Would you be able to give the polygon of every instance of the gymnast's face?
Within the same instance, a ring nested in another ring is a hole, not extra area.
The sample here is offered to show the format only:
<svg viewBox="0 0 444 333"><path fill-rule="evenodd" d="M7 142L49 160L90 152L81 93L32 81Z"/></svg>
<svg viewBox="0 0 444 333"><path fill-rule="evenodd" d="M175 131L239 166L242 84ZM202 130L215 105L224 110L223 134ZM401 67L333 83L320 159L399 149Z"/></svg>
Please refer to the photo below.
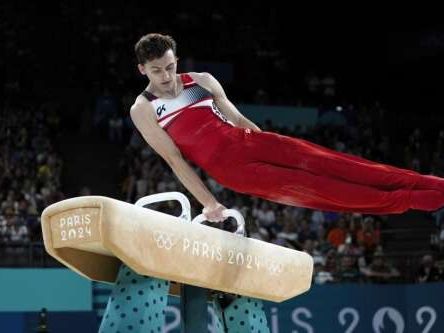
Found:
<svg viewBox="0 0 444 333"><path fill-rule="evenodd" d="M148 61L143 65L139 64L138 66L139 70L142 74L147 76L154 88L162 92L166 92L170 91L175 88L176 84L177 58L171 49L168 49L162 57Z"/></svg>

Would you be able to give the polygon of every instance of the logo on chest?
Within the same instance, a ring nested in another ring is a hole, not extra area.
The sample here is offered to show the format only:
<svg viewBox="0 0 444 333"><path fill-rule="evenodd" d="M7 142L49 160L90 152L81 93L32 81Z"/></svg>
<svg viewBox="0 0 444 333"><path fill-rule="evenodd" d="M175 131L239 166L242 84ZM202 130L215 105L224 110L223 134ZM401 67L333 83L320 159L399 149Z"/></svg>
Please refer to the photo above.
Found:
<svg viewBox="0 0 444 333"><path fill-rule="evenodd" d="M159 117L166 111L166 109L165 104L160 105L158 108L157 106L156 113Z"/></svg>

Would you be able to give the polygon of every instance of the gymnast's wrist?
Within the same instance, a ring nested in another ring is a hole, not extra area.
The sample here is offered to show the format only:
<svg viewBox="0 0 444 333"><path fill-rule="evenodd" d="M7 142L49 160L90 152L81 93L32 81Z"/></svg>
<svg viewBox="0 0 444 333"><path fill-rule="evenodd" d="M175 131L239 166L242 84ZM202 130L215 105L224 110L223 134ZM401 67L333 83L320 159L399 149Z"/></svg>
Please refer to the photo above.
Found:
<svg viewBox="0 0 444 333"><path fill-rule="evenodd" d="M219 205L221 204L215 199L211 199L213 200L208 200L208 201L203 203L204 209L206 208L210 209L214 209L217 208L218 204Z"/></svg>

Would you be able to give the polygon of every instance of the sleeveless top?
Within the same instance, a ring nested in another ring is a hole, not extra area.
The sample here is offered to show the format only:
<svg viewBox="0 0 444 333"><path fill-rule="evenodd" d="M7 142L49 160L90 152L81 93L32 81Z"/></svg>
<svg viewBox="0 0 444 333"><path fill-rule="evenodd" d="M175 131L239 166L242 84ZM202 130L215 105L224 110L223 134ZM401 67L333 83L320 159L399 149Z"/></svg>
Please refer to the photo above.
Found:
<svg viewBox="0 0 444 333"><path fill-rule="evenodd" d="M183 85L183 90L176 98L159 98L146 90L141 93L144 97L150 101L154 108L158 122L161 127L166 129L172 122L186 112L192 112L198 110L206 109L208 112L212 112L220 118L224 122L229 122L226 118L219 110L216 105L210 92L195 82L189 74L184 73L179 75Z"/></svg>

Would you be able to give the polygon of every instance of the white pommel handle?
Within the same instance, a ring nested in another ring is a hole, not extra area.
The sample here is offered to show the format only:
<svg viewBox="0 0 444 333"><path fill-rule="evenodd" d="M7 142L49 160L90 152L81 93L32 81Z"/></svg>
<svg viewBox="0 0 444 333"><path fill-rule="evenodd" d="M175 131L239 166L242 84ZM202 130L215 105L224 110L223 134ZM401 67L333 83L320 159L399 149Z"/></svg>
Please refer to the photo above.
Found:
<svg viewBox="0 0 444 333"><path fill-rule="evenodd" d="M154 203L165 201L175 200L179 202L181 206L182 210L181 215L178 217L188 222L191 222L191 206L189 201L187 197L183 194L179 192L165 192L163 193L153 194L141 198L134 204L137 206L143 207L143 206Z"/></svg>
<svg viewBox="0 0 444 333"><path fill-rule="evenodd" d="M238 211L234 209L227 209L222 212L223 217L232 217L236 220L237 224L237 229L234 234L236 234L244 236L245 234L245 221L241 213ZM207 219L204 214L201 214L197 216L190 222L195 223L201 223L205 221L207 221Z"/></svg>

